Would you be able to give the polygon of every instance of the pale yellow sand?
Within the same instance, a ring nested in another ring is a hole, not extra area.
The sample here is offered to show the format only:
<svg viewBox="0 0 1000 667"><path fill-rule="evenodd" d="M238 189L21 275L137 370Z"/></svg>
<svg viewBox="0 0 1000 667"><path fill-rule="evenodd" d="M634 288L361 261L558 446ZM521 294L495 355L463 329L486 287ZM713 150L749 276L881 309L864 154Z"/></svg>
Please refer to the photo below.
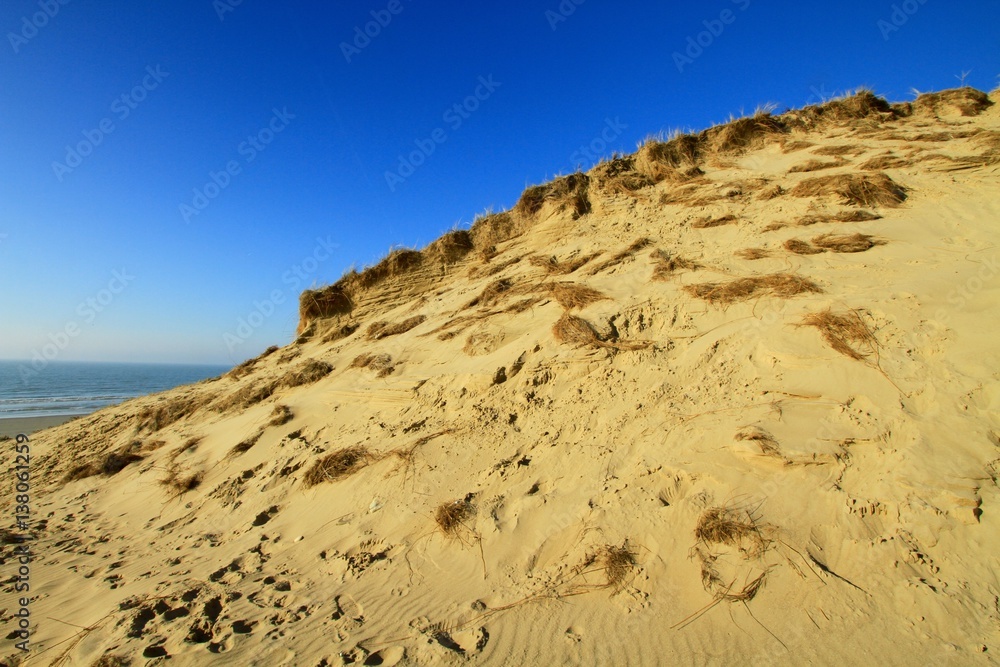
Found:
<svg viewBox="0 0 1000 667"><path fill-rule="evenodd" d="M304 341L269 354L241 377L228 377L124 404L37 435L33 443L32 512L40 520L31 573L33 664L93 664L103 655L146 661L165 652L173 665L283 665L396 664L417 665L908 664L992 665L1000 654L1000 382L998 219L1000 105L966 117L949 104L926 105L908 118L836 122L703 156L701 179L611 193L594 171L587 194L592 208L578 219L555 198L544 202L523 235L501 243L487 263L476 249L452 265L428 263L353 295L353 312L312 324ZM908 190L903 205L852 206L831 195L795 196L796 186L820 175L883 173ZM786 296L763 292L727 303L697 297L701 285L776 274L799 276L814 290ZM825 234L857 234L879 242L863 252L795 254L784 247L793 238L815 247ZM874 337L845 340L839 353L806 318L830 310ZM573 291L597 300L569 311L592 325L603 340L579 347L558 340L581 330L556 300ZM881 220L795 225L802 217L858 210L877 212ZM359 447L341 467L309 474L324 456ZM865 172L860 166L887 151L912 162ZM414 319L408 331L389 336L375 323ZM788 172L813 158L838 164L817 172ZM435 522L442 512L458 515L447 533ZM13 613L9 583L4 585L5 619ZM331 334L349 323L360 328L342 339ZM273 418L278 405L291 409L289 422ZM848 145L841 163L827 148ZM735 253L760 248L756 261Z"/></svg>

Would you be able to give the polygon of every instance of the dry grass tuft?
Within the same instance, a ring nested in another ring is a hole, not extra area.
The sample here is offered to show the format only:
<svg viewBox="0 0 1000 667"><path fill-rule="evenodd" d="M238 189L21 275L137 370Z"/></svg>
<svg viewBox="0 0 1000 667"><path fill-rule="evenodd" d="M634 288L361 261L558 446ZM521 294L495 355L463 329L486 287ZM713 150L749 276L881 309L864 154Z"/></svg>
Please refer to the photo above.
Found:
<svg viewBox="0 0 1000 667"><path fill-rule="evenodd" d="M761 189L757 195L757 200L767 201L781 196L787 193L784 187L779 184L774 184Z"/></svg>
<svg viewBox="0 0 1000 667"><path fill-rule="evenodd" d="M683 258L676 255L672 255L662 250L657 250L652 256L655 262L654 272L652 278L655 281L664 281L668 280L679 270L696 270L702 268L700 264Z"/></svg>
<svg viewBox="0 0 1000 667"><path fill-rule="evenodd" d="M716 218L709 216L702 217L692 223L692 228L700 229L711 228L733 224L737 224L740 220L734 215L729 214Z"/></svg>
<svg viewBox="0 0 1000 667"><path fill-rule="evenodd" d="M621 588L629 575L637 565L635 552L626 541L622 546L608 545L603 548L598 560L603 567L607 580L606 585L617 590Z"/></svg>
<svg viewBox="0 0 1000 667"><path fill-rule="evenodd" d="M351 323L338 326L336 326L329 330L324 336L322 340L323 343L332 343L346 338L350 336L358 330L359 325L355 323Z"/></svg>
<svg viewBox="0 0 1000 667"><path fill-rule="evenodd" d="M234 457L242 455L251 449L256 445L263 433L261 432L247 438L231 448L226 457Z"/></svg>
<svg viewBox="0 0 1000 667"><path fill-rule="evenodd" d="M936 115L943 111L950 110L956 111L963 116L977 116L994 104L987 94L970 87L964 87L932 93L921 94L912 104L914 111L919 112L925 112Z"/></svg>
<svg viewBox="0 0 1000 667"><path fill-rule="evenodd" d="M740 258L752 261L758 260L770 257L772 253L768 250L763 248L747 248L733 253Z"/></svg>
<svg viewBox="0 0 1000 667"><path fill-rule="evenodd" d="M330 454L315 462L303 477L303 484L307 489L327 481L338 481L357 472L369 464L374 458L366 447L362 445L357 445Z"/></svg>
<svg viewBox="0 0 1000 667"><path fill-rule="evenodd" d="M392 373L394 370L391 356L387 354L382 354L374 355L369 353L365 353L355 358L350 365L351 368L367 368L376 371L379 377L384 377Z"/></svg>
<svg viewBox="0 0 1000 667"><path fill-rule="evenodd" d="M707 129L698 136L714 153L739 153L762 145L770 139L776 138L787 131L783 122L779 119L766 112L759 112L751 116L733 120L725 124Z"/></svg>
<svg viewBox="0 0 1000 667"><path fill-rule="evenodd" d="M382 321L373 323L368 329L367 336L368 340L378 340L407 332L426 321L426 316L422 315L417 315L397 323L391 323Z"/></svg>
<svg viewBox="0 0 1000 667"><path fill-rule="evenodd" d="M876 121L889 120L897 116L887 101L874 95L871 91L861 89L850 95L787 113L781 116L788 124L798 128L806 129L826 124L842 124L849 121Z"/></svg>
<svg viewBox="0 0 1000 667"><path fill-rule="evenodd" d="M882 155L870 159L861 164L859 168L865 171L881 171L887 169L897 169L911 165L912 161L901 157L890 155Z"/></svg>
<svg viewBox="0 0 1000 667"><path fill-rule="evenodd" d="M211 405L211 409L218 412L227 412L233 409L242 410L270 398L278 387L277 382L267 381L260 384L249 384L223 399Z"/></svg>
<svg viewBox="0 0 1000 667"><path fill-rule="evenodd" d="M834 156L838 157L850 154L856 154L864 151L864 148L854 145L832 145L828 146L822 146L811 152L815 155L828 156Z"/></svg>
<svg viewBox="0 0 1000 667"><path fill-rule="evenodd" d="M814 197L828 195L838 195L846 204L871 207L876 206L897 207L907 198L905 189L897 184L884 173L875 174L843 174L815 177L802 181L791 190L790 195L800 197Z"/></svg>
<svg viewBox="0 0 1000 667"><path fill-rule="evenodd" d="M565 310L583 308L608 297L599 291L579 284L567 282L560 282L547 285L550 294Z"/></svg>
<svg viewBox="0 0 1000 667"><path fill-rule="evenodd" d="M487 285L477 297L464 306L464 309L479 307L489 307L495 305L506 298L508 292L510 291L514 284L513 279L505 278L496 281Z"/></svg>
<svg viewBox="0 0 1000 667"><path fill-rule="evenodd" d="M529 258L529 261L532 265L541 267L545 269L547 273L555 275L565 275L574 272L594 259L602 253L600 251L592 254L565 260L560 262L555 256L545 257L536 255Z"/></svg>
<svg viewBox="0 0 1000 667"><path fill-rule="evenodd" d="M291 388L314 383L329 375L333 371L333 367L328 363L312 359L300 365L297 369L296 369L285 374L281 380L283 386Z"/></svg>
<svg viewBox="0 0 1000 667"><path fill-rule="evenodd" d="M737 548L748 558L758 557L766 551L768 544L753 514L748 510L731 507L716 507L707 509L700 517L695 530L695 535L698 540L708 545L721 544Z"/></svg>
<svg viewBox="0 0 1000 667"><path fill-rule="evenodd" d="M517 220L511 212L488 213L476 219L471 226L469 232L470 238L475 247L485 253L484 258L491 256L496 254L496 246L521 234L525 231L526 227L523 223Z"/></svg>
<svg viewBox="0 0 1000 667"><path fill-rule="evenodd" d="M795 173L803 173L817 171L845 165L847 162L843 160L833 161L809 160L809 161L793 166L788 170L788 174Z"/></svg>
<svg viewBox="0 0 1000 667"><path fill-rule="evenodd" d="M137 415L139 423L138 430L143 431L156 432L195 413L209 401L212 397L180 397L161 401L157 406L143 408Z"/></svg>
<svg viewBox="0 0 1000 667"><path fill-rule="evenodd" d="M633 257L641 250L653 244L651 239L643 237L638 239L627 248L617 253L610 258L590 268L587 273L589 275L594 275Z"/></svg>
<svg viewBox="0 0 1000 667"><path fill-rule="evenodd" d="M775 438L768 432L758 427L747 427L736 434L735 439L739 441L751 441L760 447L762 455L769 456L783 459L779 445Z"/></svg>
<svg viewBox="0 0 1000 667"><path fill-rule="evenodd" d="M254 358L245 361L232 369L226 376L235 379L239 379L249 374L255 367L258 363L275 352L279 350L279 346L271 346L258 356Z"/></svg>
<svg viewBox="0 0 1000 667"><path fill-rule="evenodd" d="M590 213L591 205L588 192L591 179L585 174L581 173L577 173L559 178L545 184L531 187L525 190L515 207L514 211L528 219L535 217L546 202L554 203L560 211L568 208L572 210L574 219Z"/></svg>
<svg viewBox="0 0 1000 667"><path fill-rule="evenodd" d="M171 468L164 479L160 480L160 485L169 489L171 497L178 497L199 487L204 479L204 473L200 471L184 475L180 474L177 468Z"/></svg>
<svg viewBox="0 0 1000 667"><path fill-rule="evenodd" d="M633 350L644 349L650 346L653 341L607 341L601 335L589 322L579 317L564 313L553 327L553 333L557 341L569 345L580 347L586 346L618 350Z"/></svg>
<svg viewBox="0 0 1000 667"><path fill-rule="evenodd" d="M786 141L782 146L782 151L786 154L803 150L815 146L815 143L803 140L793 140L791 141Z"/></svg>
<svg viewBox="0 0 1000 667"><path fill-rule="evenodd" d="M353 300L346 290L344 285L339 283L320 290L304 290L300 296L299 303L299 324L297 333L301 335L312 321L350 313L354 307Z"/></svg>
<svg viewBox="0 0 1000 667"><path fill-rule="evenodd" d="M268 423L268 426L275 427L284 425L290 422L294 417L294 412L287 405L276 405L273 411L271 418Z"/></svg>
<svg viewBox="0 0 1000 667"><path fill-rule="evenodd" d="M616 158L598 165L593 171L593 179L600 187L609 192L620 194L631 194L643 188L654 185L656 181L649 174L641 172L636 169L636 158L632 156Z"/></svg>
<svg viewBox="0 0 1000 667"><path fill-rule="evenodd" d="M878 245L883 245L886 243L869 235L858 233L847 235L836 235L828 234L816 237L811 241L815 246L825 251L829 251L839 253L853 253L864 252Z"/></svg>
<svg viewBox="0 0 1000 667"><path fill-rule="evenodd" d="M806 293L819 293L823 290L816 284L809 280L792 274L778 273L763 276L739 279L726 283L705 283L685 286L684 290L693 296L714 303L729 304L767 294L782 298L788 298Z"/></svg>
<svg viewBox="0 0 1000 667"><path fill-rule="evenodd" d="M824 250L816 247L805 241L798 239L790 239L785 242L784 247L791 252L802 255L809 255L820 254L824 252Z"/></svg>
<svg viewBox="0 0 1000 667"><path fill-rule="evenodd" d="M110 654L106 654L97 659L90 667L129 667L132 663L131 659L127 657Z"/></svg>
<svg viewBox="0 0 1000 667"><path fill-rule="evenodd" d="M822 312L808 315L802 321L801 326L812 326L819 329L827 343L835 350L854 360L863 360L873 355L877 355L878 349L878 343L872 331L858 311L851 311L838 314L829 309Z"/></svg>
<svg viewBox="0 0 1000 667"><path fill-rule="evenodd" d="M438 507L435 513L435 522L444 534L451 537L457 537L463 527L470 529L465 523L476 515L476 507L467 496L467 498L444 503Z"/></svg>
<svg viewBox="0 0 1000 667"><path fill-rule="evenodd" d="M457 230L445 234L427 246L422 252L425 260L431 263L450 264L460 261L474 249L473 238L469 231Z"/></svg>

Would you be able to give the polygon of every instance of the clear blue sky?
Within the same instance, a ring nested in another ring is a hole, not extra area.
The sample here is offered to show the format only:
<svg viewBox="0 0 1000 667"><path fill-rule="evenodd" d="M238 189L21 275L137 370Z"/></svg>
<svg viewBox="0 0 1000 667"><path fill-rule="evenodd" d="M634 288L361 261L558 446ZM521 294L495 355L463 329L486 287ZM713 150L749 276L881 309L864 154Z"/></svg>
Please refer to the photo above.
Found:
<svg viewBox="0 0 1000 667"><path fill-rule="evenodd" d="M168 3L4 0L0 13L0 358L22 359L45 353L58 359L226 363L239 361L294 337L300 289L334 282L348 266L373 263L393 245L421 246L485 209L511 207L525 186L593 162L580 148L594 141L601 154L633 150L645 135L676 127L699 129L768 102L793 108L864 85L893 100L911 99L909 90L953 88L964 70L975 88L993 90L1000 74L1000 4L994 0L911 0L895 3L867 0L824 3L727 0L693 3L532 0L516 3L435 3L418 0L277 3L258 0L175 0ZM417 140L425 147L414 172L400 168L400 157L418 150ZM386 26L368 25L376 37L354 41L375 13ZM214 174L223 187L208 186L211 199L197 199ZM241 317L256 326L239 330Z"/></svg>

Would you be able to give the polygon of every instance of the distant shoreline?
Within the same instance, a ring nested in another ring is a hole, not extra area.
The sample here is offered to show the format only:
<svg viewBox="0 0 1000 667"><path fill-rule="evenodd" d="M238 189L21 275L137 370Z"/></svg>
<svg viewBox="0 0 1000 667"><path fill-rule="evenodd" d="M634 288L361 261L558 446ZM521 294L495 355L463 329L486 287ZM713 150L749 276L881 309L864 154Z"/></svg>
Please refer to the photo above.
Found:
<svg viewBox="0 0 1000 667"><path fill-rule="evenodd" d="M83 416L82 414L71 415L26 417L0 418L0 437L5 436L14 437L19 434L31 435L33 433L45 429L60 425L78 417Z"/></svg>

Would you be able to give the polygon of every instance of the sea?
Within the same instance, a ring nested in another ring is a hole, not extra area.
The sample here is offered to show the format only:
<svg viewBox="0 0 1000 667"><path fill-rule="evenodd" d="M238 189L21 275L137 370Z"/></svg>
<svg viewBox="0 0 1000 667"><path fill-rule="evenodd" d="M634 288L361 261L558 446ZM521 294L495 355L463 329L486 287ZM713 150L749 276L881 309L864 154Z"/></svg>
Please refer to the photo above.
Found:
<svg viewBox="0 0 1000 667"><path fill-rule="evenodd" d="M0 419L26 417L50 417L86 414L132 398L162 391L221 375L232 368L227 366L76 362L52 361L37 370L29 361L0 361Z"/></svg>

